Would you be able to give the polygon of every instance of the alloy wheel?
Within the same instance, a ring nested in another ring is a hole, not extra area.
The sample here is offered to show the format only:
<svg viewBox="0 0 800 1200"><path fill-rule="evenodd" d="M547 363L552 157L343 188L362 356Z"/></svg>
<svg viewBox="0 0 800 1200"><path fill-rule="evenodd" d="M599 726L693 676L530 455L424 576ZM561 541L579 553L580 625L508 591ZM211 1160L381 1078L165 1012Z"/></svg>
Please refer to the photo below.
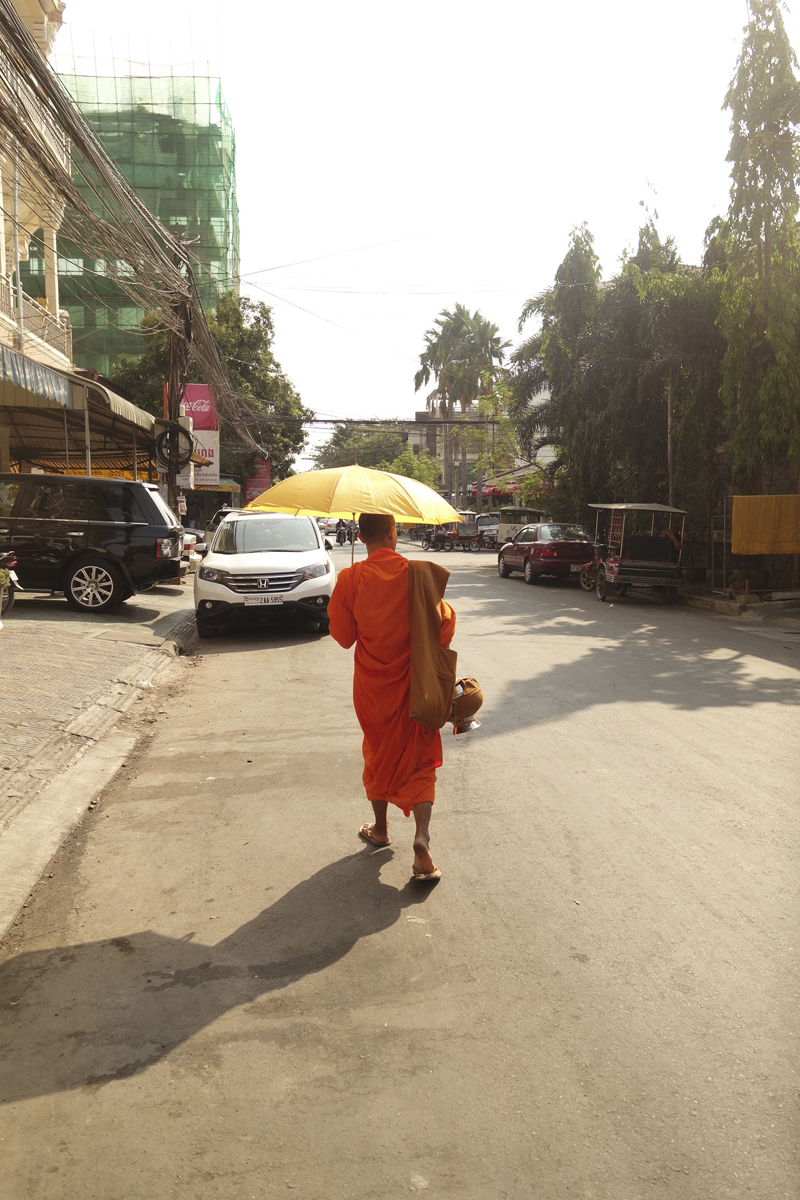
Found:
<svg viewBox="0 0 800 1200"><path fill-rule="evenodd" d="M113 596L115 587L115 580L106 568L95 564L88 564L77 569L70 580L70 591L77 604L83 608L95 609L105 606Z"/></svg>

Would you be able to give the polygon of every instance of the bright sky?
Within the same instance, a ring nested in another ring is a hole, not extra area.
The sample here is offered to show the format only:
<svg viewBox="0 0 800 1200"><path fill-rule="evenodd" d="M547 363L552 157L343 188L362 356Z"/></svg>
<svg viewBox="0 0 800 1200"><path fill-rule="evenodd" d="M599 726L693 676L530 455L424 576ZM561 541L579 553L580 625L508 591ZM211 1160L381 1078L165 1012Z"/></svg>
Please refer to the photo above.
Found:
<svg viewBox="0 0 800 1200"><path fill-rule="evenodd" d="M699 262L705 226L728 202L728 115L720 109L736 61L746 16L746 0L483 0L412 0L378 3L373 0L236 0L138 0L125 4L99 0L68 0L56 54L128 57L157 64L194 62L219 74L236 129L238 194L241 213L242 291L274 305L277 356L309 406L321 416L410 416L426 403L412 382L425 331L440 310L460 301L498 323L504 338L518 342L517 319L524 300L550 284L573 225L587 220L606 275L614 271L623 248L634 244L644 213L640 200L658 210L661 236L674 235L684 261ZM800 50L800 8L785 17L792 42Z"/></svg>

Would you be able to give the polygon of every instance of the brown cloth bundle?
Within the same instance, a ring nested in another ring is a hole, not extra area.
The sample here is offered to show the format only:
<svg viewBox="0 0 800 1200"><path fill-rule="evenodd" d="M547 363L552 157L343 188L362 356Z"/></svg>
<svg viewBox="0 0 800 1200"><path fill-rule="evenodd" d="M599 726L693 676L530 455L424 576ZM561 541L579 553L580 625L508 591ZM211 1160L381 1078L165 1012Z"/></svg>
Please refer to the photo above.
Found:
<svg viewBox="0 0 800 1200"><path fill-rule="evenodd" d="M800 494L777 495L733 496L731 553L742 555L800 554Z"/></svg>
<svg viewBox="0 0 800 1200"><path fill-rule="evenodd" d="M442 623L441 605L450 572L430 561L408 561L410 620L410 675L409 714L410 718L434 729L441 729L451 717L456 679L457 652L440 645L440 635Z"/></svg>

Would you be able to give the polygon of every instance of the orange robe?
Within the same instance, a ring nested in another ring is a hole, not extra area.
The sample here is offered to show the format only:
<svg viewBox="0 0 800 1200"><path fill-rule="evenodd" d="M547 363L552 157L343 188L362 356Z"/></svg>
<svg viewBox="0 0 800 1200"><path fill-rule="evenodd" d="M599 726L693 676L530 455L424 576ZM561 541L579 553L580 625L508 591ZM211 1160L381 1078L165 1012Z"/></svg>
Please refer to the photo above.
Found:
<svg viewBox="0 0 800 1200"><path fill-rule="evenodd" d="M385 800L400 807L408 817L415 804L434 801L436 770L442 763L441 733L409 718L410 635L408 565L406 558L387 548L371 553L368 558L340 572L328 609L331 636L346 649L356 643L353 696L355 710L363 732L364 784L369 800ZM440 645L449 646L455 630L455 612L442 600Z"/></svg>

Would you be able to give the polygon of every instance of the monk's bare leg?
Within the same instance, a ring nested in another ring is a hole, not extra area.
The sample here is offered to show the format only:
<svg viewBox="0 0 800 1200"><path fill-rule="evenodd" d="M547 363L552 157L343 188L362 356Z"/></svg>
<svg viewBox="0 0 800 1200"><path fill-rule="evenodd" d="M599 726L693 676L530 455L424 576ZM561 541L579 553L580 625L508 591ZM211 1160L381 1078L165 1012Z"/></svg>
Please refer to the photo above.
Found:
<svg viewBox="0 0 800 1200"><path fill-rule="evenodd" d="M374 844L381 843L389 844L387 817L388 801L371 801L375 818L374 824L362 826L361 833L365 836L365 830L368 835L364 839Z"/></svg>
<svg viewBox="0 0 800 1200"><path fill-rule="evenodd" d="M413 869L415 874L429 874L437 869L431 857L429 847L430 840L429 833L429 826L432 810L432 802L424 802L414 806L413 810L416 826L416 831L413 844L414 854L414 860Z"/></svg>

